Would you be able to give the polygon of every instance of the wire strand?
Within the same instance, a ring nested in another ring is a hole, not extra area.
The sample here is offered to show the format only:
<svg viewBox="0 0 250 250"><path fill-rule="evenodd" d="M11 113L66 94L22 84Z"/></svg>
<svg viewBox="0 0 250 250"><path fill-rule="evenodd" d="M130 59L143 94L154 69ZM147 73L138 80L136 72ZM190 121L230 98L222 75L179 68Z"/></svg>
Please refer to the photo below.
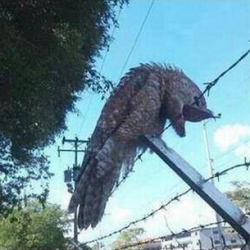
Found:
<svg viewBox="0 0 250 250"><path fill-rule="evenodd" d="M151 11L153 6L155 2L155 0L152 0L148 10L143 21L137 34L130 51L121 70L119 79L121 78L124 71L134 50L141 34L144 27Z"/></svg>
<svg viewBox="0 0 250 250"><path fill-rule="evenodd" d="M87 108L82 118L82 121L79 129L78 134L80 134L84 123L85 123L86 117L88 113L93 100L94 95L92 94L88 103ZM105 64L106 62L107 57L110 50L110 47L111 43L109 43L107 47L106 51L101 64L98 74L101 75L102 72ZM111 33L111 42L114 38L115 31L117 27L114 23L113 29ZM121 14L122 6L119 9L117 16L117 23L119 22L120 14Z"/></svg>
<svg viewBox="0 0 250 250"><path fill-rule="evenodd" d="M238 59L231 65L225 70L216 77L213 81L209 83L204 83L207 85L203 92L201 93L199 97L197 97L196 101L191 104L194 105L195 105L198 100L199 100L207 93L209 94L212 88L217 84L219 80L235 67L250 53L250 49L249 49L242 55L241 55L239 59ZM129 172L124 176L122 177L116 185L114 189L112 190L111 194L113 194L129 176L130 172ZM135 164L138 160L142 160L142 158L143 154L147 151L143 151L142 153L138 155L136 159L134 160L133 164ZM160 134L161 134L167 130L172 126L172 123L169 123L163 130Z"/></svg>
<svg viewBox="0 0 250 250"><path fill-rule="evenodd" d="M201 93L199 97L197 97L196 101L192 103L192 105L196 104L197 100L201 99L207 92L209 96L209 94L211 90L219 81L222 77L223 77L230 71L234 68L250 53L250 49L249 49L237 60L230 66L220 74L211 82L205 84L207 85L203 92ZM130 172L128 172L116 185L114 189L111 191L110 195L112 195L121 185L128 177ZM140 161L142 156L145 152L144 150L142 153L138 155L134 162L134 165L140 158ZM171 122L169 125L167 125L161 133L161 134L172 126ZM154 1L154 0L151 3L150 7L152 8ZM99 237L99 241L101 239L107 238L107 237L101 238L103 237ZM126 225L122 231L128 228ZM115 234L120 232L120 230L119 229L116 233ZM82 230L80 230L78 234L80 234ZM149 14L150 10L150 8L148 12ZM139 219L138 223L140 221ZM111 236L107 236L109 237Z"/></svg>
<svg viewBox="0 0 250 250"><path fill-rule="evenodd" d="M190 228L187 230L183 230L177 233L173 233L173 232L169 235L167 236L175 237L188 232L190 233L198 230L201 229L207 228L212 226L224 223L226 221L222 221L220 222L213 222L202 225L197 226ZM121 250L126 249L132 247L143 245L149 243L154 242L158 240L161 240L167 237L165 236L159 236L161 237L156 237L145 241L141 241L136 243L125 245L115 249L113 250Z"/></svg>
<svg viewBox="0 0 250 250"><path fill-rule="evenodd" d="M146 220L149 218L154 216L155 214L164 209L164 210L171 204L176 201L179 201L180 198L188 194L188 193L193 189L189 188L187 190L177 195L164 204L162 205L158 208L154 210L150 213L146 215L139 219L133 221L129 223L125 226L108 234L105 235L92 240L87 241L83 244L88 244L96 242L112 236L122 232L125 230L126 230L132 226L138 224L138 223ZM243 163L232 166L219 172L217 172L212 176L206 179L204 179L203 183L205 183L215 178L219 178L229 172L238 168L241 168L246 167L247 171L249 169L250 163L245 160L245 162Z"/></svg>

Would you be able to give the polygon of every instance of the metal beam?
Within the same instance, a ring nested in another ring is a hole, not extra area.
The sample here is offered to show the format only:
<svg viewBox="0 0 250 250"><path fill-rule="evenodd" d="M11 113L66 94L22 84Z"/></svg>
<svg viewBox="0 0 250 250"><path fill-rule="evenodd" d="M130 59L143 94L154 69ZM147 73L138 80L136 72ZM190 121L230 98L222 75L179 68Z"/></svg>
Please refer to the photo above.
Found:
<svg viewBox="0 0 250 250"><path fill-rule="evenodd" d="M206 181L201 174L197 171L180 156L172 149L166 146L166 144L160 139L149 136L145 136L146 141L151 150L152 150L173 170L207 203L226 221L245 239L249 245L250 239L250 219L233 203L210 182Z"/></svg>

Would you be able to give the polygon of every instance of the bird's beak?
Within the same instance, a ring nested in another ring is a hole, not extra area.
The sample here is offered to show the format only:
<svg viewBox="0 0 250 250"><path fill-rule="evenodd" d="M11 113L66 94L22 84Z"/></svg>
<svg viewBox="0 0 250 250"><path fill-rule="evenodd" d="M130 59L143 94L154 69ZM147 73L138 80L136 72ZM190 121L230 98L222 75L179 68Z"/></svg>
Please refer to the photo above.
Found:
<svg viewBox="0 0 250 250"><path fill-rule="evenodd" d="M185 120L193 122L197 122L210 118L214 118L213 112L208 109L205 108L201 109L200 108L189 105L184 105L183 110L183 115Z"/></svg>

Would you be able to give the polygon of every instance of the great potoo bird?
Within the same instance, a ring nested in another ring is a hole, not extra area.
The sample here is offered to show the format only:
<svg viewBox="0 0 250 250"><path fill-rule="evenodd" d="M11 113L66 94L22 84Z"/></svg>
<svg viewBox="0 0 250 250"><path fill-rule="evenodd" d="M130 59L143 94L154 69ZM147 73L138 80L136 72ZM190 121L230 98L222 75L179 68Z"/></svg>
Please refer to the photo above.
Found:
<svg viewBox="0 0 250 250"><path fill-rule="evenodd" d="M84 158L75 190L70 202L69 211L72 212L79 207L78 212L78 224L79 228L95 227L102 217L110 194L121 174L121 168L126 173L132 168L135 158L141 151L147 148L143 139L143 135L149 135L160 136L165 124L168 119L177 134L181 137L185 136L185 121L197 122L214 116L211 111L207 109L204 97L200 98L201 92L194 82L189 79L181 70L166 65L154 64L143 64L138 67L133 68L122 78L117 88L107 101L103 109L87 148L87 151Z"/></svg>

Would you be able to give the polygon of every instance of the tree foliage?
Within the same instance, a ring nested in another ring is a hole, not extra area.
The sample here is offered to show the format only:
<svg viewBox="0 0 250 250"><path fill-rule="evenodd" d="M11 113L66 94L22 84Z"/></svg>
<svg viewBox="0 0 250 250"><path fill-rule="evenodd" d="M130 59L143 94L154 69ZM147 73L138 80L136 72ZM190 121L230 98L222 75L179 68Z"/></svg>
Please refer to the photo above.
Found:
<svg viewBox="0 0 250 250"><path fill-rule="evenodd" d="M61 1L57 0L44 1L30 0L1 0L0 5L1 31L0 48L0 78L1 94L0 103L1 107L0 114L0 130L6 138L12 142L12 148L13 152L23 149L31 149L44 146L53 141L55 136L65 129L65 121L66 113L74 110L74 103L77 99L77 94L87 86L95 88L100 79L94 68L94 59L99 55L99 51L107 45L110 38L107 33L111 23L115 21L114 7L125 0L114 0L108 1L98 0L94 1L90 0Z"/></svg>
<svg viewBox="0 0 250 250"><path fill-rule="evenodd" d="M0 218L0 247L4 249L13 250L53 250L55 249L62 250L66 249L66 240L63 234L67 232L67 224L64 219L64 213L58 206L54 205L50 205L43 209L39 204L33 203L24 209L19 210L15 209L9 214L7 218Z"/></svg>
<svg viewBox="0 0 250 250"><path fill-rule="evenodd" d="M135 243L139 241L141 236L145 233L145 230L142 228L131 228L133 229L129 229L120 233L117 238L112 244L112 248L113 250L121 248L123 246ZM136 247L130 247L129 250L137 250L140 248Z"/></svg>
<svg viewBox="0 0 250 250"><path fill-rule="evenodd" d="M33 171L38 172L44 172L39 176L49 176L47 166L42 155L37 151L54 142L55 137L66 129L65 121L67 113L74 111L74 104L80 93L88 86L98 92L104 91L110 87L110 82L98 74L94 67L95 59L103 48L107 47L109 40L108 29L112 23L116 24L115 9L123 5L126 0L63 0L47 0L43 1L31 0L0 0L0 26L1 32L0 47L0 146L2 151L0 157L0 180L10 179L1 184L1 189L11 190L13 185L3 186L13 181L22 183L22 179L19 174L26 171L25 178L37 179L39 175L33 175ZM7 144L7 151L3 148Z"/></svg>
<svg viewBox="0 0 250 250"><path fill-rule="evenodd" d="M233 201L247 213L250 213L250 183L246 182L233 181L232 183L234 187L234 190L226 192L227 196Z"/></svg>
<svg viewBox="0 0 250 250"><path fill-rule="evenodd" d="M45 202L48 194L48 187L45 181L43 185L41 184L40 190L36 184L36 193L30 192L28 190L30 190L30 186L35 182L37 185L37 180L42 179L46 181L53 175L49 171L49 164L48 160L44 155L40 154L33 154L33 156L29 158L24 161L21 161L13 157L12 156L10 150L10 143L6 140L2 140L1 135L0 137L0 200L0 214L5 214L9 212L17 205L29 197L38 198L42 204ZM23 191L27 190L27 194Z"/></svg>

